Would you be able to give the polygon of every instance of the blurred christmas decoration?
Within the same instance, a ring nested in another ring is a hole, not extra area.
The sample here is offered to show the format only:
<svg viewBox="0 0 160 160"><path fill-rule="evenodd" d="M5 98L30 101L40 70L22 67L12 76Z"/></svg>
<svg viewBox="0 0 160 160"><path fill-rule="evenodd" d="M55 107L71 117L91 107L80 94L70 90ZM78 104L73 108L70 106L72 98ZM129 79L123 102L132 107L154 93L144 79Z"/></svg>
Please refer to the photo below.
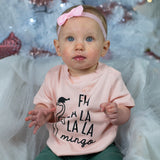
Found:
<svg viewBox="0 0 160 160"><path fill-rule="evenodd" d="M148 3L152 3L152 0L147 0Z"/></svg>
<svg viewBox="0 0 160 160"><path fill-rule="evenodd" d="M114 13L114 10L118 9L122 11L120 12L123 12L121 19L119 22L124 23L125 23L133 19L132 16L132 12L133 12L135 11L131 8L132 7L128 8L124 6L119 2L120 3L116 2L112 2L108 3L100 4L100 5L96 7L100 12L102 12L103 15L107 18L108 18L108 16Z"/></svg>
<svg viewBox="0 0 160 160"><path fill-rule="evenodd" d="M155 53L150 50L150 48L149 48L145 50L145 54L148 56L150 56L156 59L156 60L160 60L160 56L156 55Z"/></svg>
<svg viewBox="0 0 160 160"><path fill-rule="evenodd" d="M98 6L97 7L98 10L106 17L110 15L111 13L112 15L112 10L119 4L116 2L110 2L112 3L107 3L101 4Z"/></svg>
<svg viewBox="0 0 160 160"><path fill-rule="evenodd" d="M39 6L45 6L50 5L48 4L54 0L30 0L30 2ZM67 0L61 0L62 3L67 3L69 1Z"/></svg>
<svg viewBox="0 0 160 160"><path fill-rule="evenodd" d="M30 0L30 2L39 6L46 5L47 5L52 1L54 0Z"/></svg>
<svg viewBox="0 0 160 160"><path fill-rule="evenodd" d="M53 39L57 39L56 28L56 19L63 11L72 6L75 5L83 4L95 6L97 8L101 11L107 20L108 26L108 32L107 37L111 44L110 49L110 53L105 58L107 59L119 57L144 56L144 50L148 47L153 52L160 56L159 49L159 40L160 34L159 29L160 23L159 18L160 14L159 9L160 0L155 0L150 3L148 3L149 0L87 0L23 0L8 0L6 4L6 0L1 0L0 13L0 20L4 23L1 23L0 28L0 43L13 31L21 41L23 45L21 47L21 55L32 55L33 57L37 57L41 55L51 55L55 53L55 49L53 43ZM151 14L152 18L151 19L145 18L147 17L140 13L139 8L143 8L147 14Z"/></svg>
<svg viewBox="0 0 160 160"><path fill-rule="evenodd" d="M120 22L125 23L133 19L132 14L132 13L124 8L124 13L123 17Z"/></svg>
<svg viewBox="0 0 160 160"><path fill-rule="evenodd" d="M143 5L148 1L145 0L140 1L142 2L138 2L138 5Z"/></svg>
<svg viewBox="0 0 160 160"><path fill-rule="evenodd" d="M34 57L35 58L39 57L48 56L56 55L56 53L53 53L49 51L43 49L33 48L32 48L30 52L30 55Z"/></svg>
<svg viewBox="0 0 160 160"><path fill-rule="evenodd" d="M11 32L7 38L0 44L0 59L6 57L13 55L18 54L21 47L21 41L17 38L13 32Z"/></svg>
<svg viewBox="0 0 160 160"><path fill-rule="evenodd" d="M61 0L63 4L64 3L67 3L69 1L67 0Z"/></svg>

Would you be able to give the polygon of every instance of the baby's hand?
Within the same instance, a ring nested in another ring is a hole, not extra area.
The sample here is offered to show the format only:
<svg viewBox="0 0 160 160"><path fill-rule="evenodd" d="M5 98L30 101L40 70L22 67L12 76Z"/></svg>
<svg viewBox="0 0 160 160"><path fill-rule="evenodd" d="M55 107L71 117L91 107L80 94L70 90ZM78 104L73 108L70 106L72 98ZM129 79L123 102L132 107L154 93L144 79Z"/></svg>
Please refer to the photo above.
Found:
<svg viewBox="0 0 160 160"><path fill-rule="evenodd" d="M119 120L119 112L118 105L115 103L103 103L100 105L101 111L105 112L105 114L106 114L110 121L113 125L117 125Z"/></svg>
<svg viewBox="0 0 160 160"><path fill-rule="evenodd" d="M40 127L44 125L45 123L49 121L53 113L56 109L54 108L49 109L47 108L37 108L28 112L29 116L24 119L27 121L31 121L29 124L29 128L33 127L34 125L34 129L33 133L36 134L36 133Z"/></svg>

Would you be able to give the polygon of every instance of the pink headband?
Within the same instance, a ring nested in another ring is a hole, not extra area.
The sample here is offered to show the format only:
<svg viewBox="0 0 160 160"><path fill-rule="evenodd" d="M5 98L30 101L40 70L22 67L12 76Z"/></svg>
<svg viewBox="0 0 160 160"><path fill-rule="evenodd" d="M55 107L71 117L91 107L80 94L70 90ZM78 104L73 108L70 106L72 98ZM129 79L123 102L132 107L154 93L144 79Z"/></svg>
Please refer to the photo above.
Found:
<svg viewBox="0 0 160 160"><path fill-rule="evenodd" d="M85 12L83 12L83 6L81 5L77 7L72 9L70 12L62 14L57 20L57 22L59 26L57 33L59 35L60 30L62 25L66 23L65 22L69 19L73 17L77 17L81 16L90 18L96 21L99 25L101 29L105 39L106 39L106 32L102 23L102 22L98 17L91 13Z"/></svg>

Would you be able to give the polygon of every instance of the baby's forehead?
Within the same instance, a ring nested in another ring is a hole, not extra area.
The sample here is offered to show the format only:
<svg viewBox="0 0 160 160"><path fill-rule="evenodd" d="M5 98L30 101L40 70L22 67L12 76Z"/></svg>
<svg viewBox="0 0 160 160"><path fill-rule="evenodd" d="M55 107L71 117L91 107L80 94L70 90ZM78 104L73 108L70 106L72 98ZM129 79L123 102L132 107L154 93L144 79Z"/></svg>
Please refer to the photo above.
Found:
<svg viewBox="0 0 160 160"><path fill-rule="evenodd" d="M77 16L79 17L73 17L67 20L67 22L70 21L82 21L82 22L86 20L86 21L98 23L93 19L88 17L81 16Z"/></svg>
<svg viewBox="0 0 160 160"><path fill-rule="evenodd" d="M99 34L101 31L101 30L97 24L97 26L93 25L88 25L85 23L84 25L80 24L78 23L79 22L75 23L74 22L72 26L69 25L73 23L70 23L69 23L65 25L61 28L61 32L64 34L68 34L66 35L73 34L79 35L82 34L84 35L89 34L97 34L95 33Z"/></svg>
<svg viewBox="0 0 160 160"><path fill-rule="evenodd" d="M61 36L76 36L80 37L91 36L95 37L99 36L99 38L104 37L104 35L100 26L94 19L87 17L79 16L81 17L73 17L67 20L64 25L62 25L60 30L59 31L61 32L59 32Z"/></svg>
<svg viewBox="0 0 160 160"><path fill-rule="evenodd" d="M99 24L94 20L90 18L86 17L72 17L74 18L70 18L68 21L67 19L66 23L62 26L66 28L68 27L69 29L71 27L76 29L76 27L83 27L83 29L87 28L91 28L90 29L94 27L94 29L100 29Z"/></svg>

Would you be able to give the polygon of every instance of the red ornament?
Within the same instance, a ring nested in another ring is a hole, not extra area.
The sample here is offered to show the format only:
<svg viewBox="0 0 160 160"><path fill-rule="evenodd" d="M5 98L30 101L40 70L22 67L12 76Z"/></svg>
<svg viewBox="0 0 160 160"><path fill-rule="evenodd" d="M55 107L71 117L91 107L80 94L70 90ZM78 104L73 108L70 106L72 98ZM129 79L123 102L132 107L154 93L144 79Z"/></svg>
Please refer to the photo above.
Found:
<svg viewBox="0 0 160 160"><path fill-rule="evenodd" d="M46 50L40 49L33 47L30 52L30 55L34 57L35 58L39 57L48 56L56 55L56 53L52 53L52 52Z"/></svg>
<svg viewBox="0 0 160 160"><path fill-rule="evenodd" d="M148 56L150 56L158 60L160 60L160 56L157 55L148 48L147 50L146 48L145 54Z"/></svg>
<svg viewBox="0 0 160 160"><path fill-rule="evenodd" d="M148 1L145 0L140 1L142 2L138 2L138 5L143 5Z"/></svg>
<svg viewBox="0 0 160 160"><path fill-rule="evenodd" d="M61 0L62 3L67 3L69 1L67 0Z"/></svg>
<svg viewBox="0 0 160 160"><path fill-rule="evenodd" d="M121 23L126 23L128 21L133 19L132 16L131 12L127 10L124 6L119 3L115 2L110 2L112 3L105 3L98 6L97 7L98 11L99 10L107 19L109 15L113 14L113 10L114 10L116 6L117 8L117 6L122 8L124 10L124 14L120 22Z"/></svg>
<svg viewBox="0 0 160 160"><path fill-rule="evenodd" d="M119 4L116 2L112 2L110 3L105 3L96 7L106 18L111 14L112 14L112 10Z"/></svg>
<svg viewBox="0 0 160 160"><path fill-rule="evenodd" d="M121 21L123 23L125 23L133 19L131 13L125 9L124 10L124 15Z"/></svg>
<svg viewBox="0 0 160 160"><path fill-rule="evenodd" d="M18 54L21 47L21 41L17 38L13 32L11 32L9 36L0 44L0 59L6 57L13 55Z"/></svg>
<svg viewBox="0 0 160 160"><path fill-rule="evenodd" d="M32 3L40 6L45 5L46 6L47 5L52 1L54 0L30 0L31 2Z"/></svg>

